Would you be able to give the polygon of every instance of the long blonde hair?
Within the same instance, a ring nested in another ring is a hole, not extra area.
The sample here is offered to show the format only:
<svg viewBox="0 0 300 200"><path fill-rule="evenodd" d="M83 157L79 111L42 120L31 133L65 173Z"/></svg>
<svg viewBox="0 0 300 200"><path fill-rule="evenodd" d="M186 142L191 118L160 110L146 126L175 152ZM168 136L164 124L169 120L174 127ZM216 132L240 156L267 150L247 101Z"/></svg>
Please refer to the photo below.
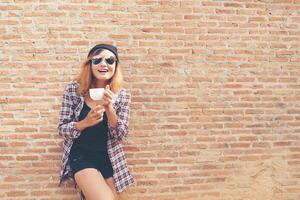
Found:
<svg viewBox="0 0 300 200"><path fill-rule="evenodd" d="M75 80L79 85L79 86L76 90L76 94L81 94L85 96L90 88L92 87L93 82L93 78L91 66L91 60L93 56L97 55L103 51L103 49L99 49L101 50L97 51L91 55L85 60L81 66L81 70L80 72ZM118 92L121 88L122 87L123 79L122 73L118 61L116 61L115 71L113 76L112 77L109 81L110 88L114 93Z"/></svg>

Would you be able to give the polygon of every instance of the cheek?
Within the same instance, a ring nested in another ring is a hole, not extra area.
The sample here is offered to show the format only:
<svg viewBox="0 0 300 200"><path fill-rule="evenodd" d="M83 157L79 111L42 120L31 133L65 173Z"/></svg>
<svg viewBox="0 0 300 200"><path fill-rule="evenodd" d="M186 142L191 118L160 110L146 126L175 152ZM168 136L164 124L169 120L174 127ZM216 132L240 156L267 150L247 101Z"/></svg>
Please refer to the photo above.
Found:
<svg viewBox="0 0 300 200"><path fill-rule="evenodd" d="M115 66L110 69L110 70L112 74L114 74L116 70L116 67Z"/></svg>
<svg viewBox="0 0 300 200"><path fill-rule="evenodd" d="M93 77L97 71L95 68L91 68L93 69L91 70Z"/></svg>

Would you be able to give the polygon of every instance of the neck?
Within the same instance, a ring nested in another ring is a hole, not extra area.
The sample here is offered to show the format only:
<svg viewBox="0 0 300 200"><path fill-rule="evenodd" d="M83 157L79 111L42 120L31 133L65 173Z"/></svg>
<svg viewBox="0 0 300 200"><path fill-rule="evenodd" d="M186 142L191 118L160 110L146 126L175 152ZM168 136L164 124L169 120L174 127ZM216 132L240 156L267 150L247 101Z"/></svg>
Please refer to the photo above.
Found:
<svg viewBox="0 0 300 200"><path fill-rule="evenodd" d="M99 81L99 80L93 84L95 86L93 87L100 88L105 88L108 83L105 81Z"/></svg>

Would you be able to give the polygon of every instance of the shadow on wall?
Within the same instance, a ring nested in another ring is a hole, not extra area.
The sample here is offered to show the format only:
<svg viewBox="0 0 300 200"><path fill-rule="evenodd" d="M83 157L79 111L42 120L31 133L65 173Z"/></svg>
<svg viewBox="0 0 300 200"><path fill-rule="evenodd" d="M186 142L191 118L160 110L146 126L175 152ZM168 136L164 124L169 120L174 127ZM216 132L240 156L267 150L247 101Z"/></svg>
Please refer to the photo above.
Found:
<svg viewBox="0 0 300 200"><path fill-rule="evenodd" d="M282 195L283 193L282 187L284 184L284 180L288 180L287 165L286 161L278 159L275 159L264 162L256 163L257 164L252 163L246 164L245 169L239 172L233 176L228 178L225 183L224 196L229 199L254 200L268 200L283 199Z"/></svg>

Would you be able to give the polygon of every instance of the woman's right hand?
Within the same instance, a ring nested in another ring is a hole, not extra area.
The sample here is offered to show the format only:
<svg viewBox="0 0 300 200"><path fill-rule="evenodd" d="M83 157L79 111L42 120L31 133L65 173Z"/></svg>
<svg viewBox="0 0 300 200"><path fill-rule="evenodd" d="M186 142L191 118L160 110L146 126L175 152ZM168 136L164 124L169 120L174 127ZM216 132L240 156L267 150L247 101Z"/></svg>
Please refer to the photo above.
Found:
<svg viewBox="0 0 300 200"><path fill-rule="evenodd" d="M84 119L87 126L88 127L93 126L102 121L103 120L103 116L105 109L104 110L103 106L99 105L91 109L87 116L84 118L86 119Z"/></svg>
<svg viewBox="0 0 300 200"><path fill-rule="evenodd" d="M97 124L103 120L103 115L105 111L105 110L102 105L98 105L91 109L87 116L81 121L77 122L76 125L76 129L80 130L81 131L88 127L89 127L93 126Z"/></svg>

